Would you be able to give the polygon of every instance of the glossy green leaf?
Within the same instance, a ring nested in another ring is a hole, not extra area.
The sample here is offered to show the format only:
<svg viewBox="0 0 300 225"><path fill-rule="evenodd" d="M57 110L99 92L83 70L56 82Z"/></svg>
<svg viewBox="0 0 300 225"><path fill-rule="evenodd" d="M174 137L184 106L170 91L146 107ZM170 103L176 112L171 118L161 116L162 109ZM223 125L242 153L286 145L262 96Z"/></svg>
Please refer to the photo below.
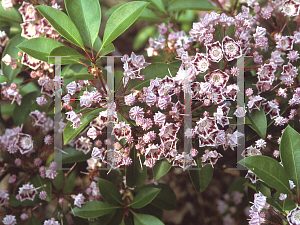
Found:
<svg viewBox="0 0 300 225"><path fill-rule="evenodd" d="M261 155L256 155L254 156L249 156L238 162L239 164L243 165L245 159L245 167L252 171L254 174L268 185L273 188L280 192L280 193L289 194L291 193L289 183L288 177L284 169L279 163L279 162L272 158L267 156Z"/></svg>
<svg viewBox="0 0 300 225"><path fill-rule="evenodd" d="M87 1L83 0L65 0L65 5L69 16L74 23L81 35L83 42L85 46L89 47L94 44L95 41L98 36L101 22L101 10L100 5L98 0L91 0Z"/></svg>
<svg viewBox="0 0 300 225"><path fill-rule="evenodd" d="M10 39L10 40L6 46L2 54L2 58L3 57L7 54L16 59L21 59L20 55L19 57L18 54L19 50L16 46L21 43L26 39L20 36L21 35L17 35ZM9 79L8 85L10 85L10 84L15 77L16 77L19 72L22 65L21 63L16 63L18 64L18 68L14 69L12 69L10 65L6 66L4 62L1 59L1 67L3 75Z"/></svg>
<svg viewBox="0 0 300 225"><path fill-rule="evenodd" d="M134 2L129 2L123 5L116 10L109 18L106 24L105 31L104 29L103 43L103 47L112 42L119 36L127 29L132 25L142 12L144 9L149 3L141 1L132 1Z"/></svg>
<svg viewBox="0 0 300 225"><path fill-rule="evenodd" d="M288 125L285 129L283 133L281 138L279 150L280 150L280 157L285 170L288 174L290 181L291 179L298 188L300 184L300 134L296 131L290 126Z"/></svg>
<svg viewBox="0 0 300 225"><path fill-rule="evenodd" d="M108 225L112 225L119 224L117 225L121 224L123 216L124 209L122 208L118 208L115 213L112 219L110 220L112 221L109 221Z"/></svg>
<svg viewBox="0 0 300 225"><path fill-rule="evenodd" d="M206 11L217 10L219 9L215 7L207 0L200 0L202 1L196 0L186 0L184 1L180 0L176 0L174 1L173 1L169 4L168 11L175 11L186 10L191 9L189 10Z"/></svg>
<svg viewBox="0 0 300 225"><path fill-rule="evenodd" d="M37 37L39 38L34 38L27 40L23 42L17 46L20 50L26 53L32 57L39 60L46 62L48 62L48 58L50 58L46 56L50 56L51 51L58 47L63 46L65 46L64 45L57 41L53 39L49 38L41 37Z"/></svg>
<svg viewBox="0 0 300 225"><path fill-rule="evenodd" d="M149 214L154 216L161 220L163 219L163 210L158 208L151 204L149 204L144 207L139 209L137 209L133 210L138 213L145 214Z"/></svg>
<svg viewBox="0 0 300 225"><path fill-rule="evenodd" d="M72 126L73 123L70 121L68 121L64 129L63 134L64 144L67 144L77 136L90 122L98 116L101 111L105 110L105 108L91 109L93 108L88 108L83 110L82 109L81 113L84 113L82 117L80 119L82 123L77 129L74 129ZM78 112L77 113L78 115Z"/></svg>
<svg viewBox="0 0 300 225"><path fill-rule="evenodd" d="M133 161L132 162L129 166L125 166L126 181L126 185L129 187L133 187L137 186L138 187L142 185L145 181L147 177L147 169L145 165L143 165L144 161L144 156L141 155L141 161L143 168L142 170L139 159L136 154L137 154L137 150L133 147L130 152L130 157Z"/></svg>
<svg viewBox="0 0 300 225"><path fill-rule="evenodd" d="M63 150L65 152L69 154L62 154L62 163L65 164L71 163L82 162L87 160L92 157L90 157L90 153L85 154L83 151L76 150L76 149L70 146L66 146Z"/></svg>
<svg viewBox="0 0 300 225"><path fill-rule="evenodd" d="M0 20L5 21L11 22L11 21L19 23L22 23L23 21L22 17L21 16L21 15L16 8L12 7L12 9L10 10L5 10L2 5L2 1L0 1Z"/></svg>
<svg viewBox="0 0 300 225"><path fill-rule="evenodd" d="M49 6L41 5L37 5L36 7L38 10L47 20L58 33L65 38L70 42L79 47L83 48L83 43L82 39L78 30L70 18L64 13L59 10L56 9Z"/></svg>
<svg viewBox="0 0 300 225"><path fill-rule="evenodd" d="M75 207L74 209L75 215L79 217L88 219L89 218L96 218L110 213L117 209L118 207L109 204L101 201L87 201L89 202L84 202L86 203L82 205L81 208ZM72 211L68 212L73 215L73 213Z"/></svg>
<svg viewBox="0 0 300 225"><path fill-rule="evenodd" d="M61 65L74 64L78 64L80 63L76 61L81 61L81 59L86 60L86 58L74 49L67 46L61 46L56 48L51 51L50 56L69 56L67 57L62 57L61 60ZM55 64L55 58L53 57L48 57L48 63L51 64Z"/></svg>
<svg viewBox="0 0 300 225"><path fill-rule="evenodd" d="M162 177L171 169L172 165L173 164L169 163L166 159L161 160L157 161L155 165L152 169L154 177L154 181L156 181Z"/></svg>
<svg viewBox="0 0 300 225"><path fill-rule="evenodd" d="M116 186L116 185L109 181L99 178L98 181L98 185L100 193L103 199L107 202L113 205L122 205L122 198L120 194L119 190Z"/></svg>
<svg viewBox="0 0 300 225"><path fill-rule="evenodd" d="M20 126L20 125L25 123L27 120L29 116L30 112L34 111L36 106L37 106L36 99L40 94L39 92L32 92L23 96L21 100L21 105L19 105L17 104L14 109L13 119L15 124L15 125Z"/></svg>
<svg viewBox="0 0 300 225"><path fill-rule="evenodd" d="M263 195L267 197L271 197L271 192L270 188L267 187L263 182L259 181L257 181L255 185L256 189L257 192L261 192Z"/></svg>
<svg viewBox="0 0 300 225"><path fill-rule="evenodd" d="M41 223L37 218L32 215L29 219L27 223L27 224L34 225L41 225Z"/></svg>
<svg viewBox="0 0 300 225"><path fill-rule="evenodd" d="M39 189L39 192L44 191L47 193L47 197L46 197L45 201L50 202L52 201L52 184L50 180L48 179L42 178L38 175L34 176L31 180L31 182L35 188L37 188L41 186L46 185L46 187L43 187Z"/></svg>
<svg viewBox="0 0 300 225"><path fill-rule="evenodd" d="M0 75L0 84L4 82L7 82L8 80L8 78L3 75Z"/></svg>
<svg viewBox="0 0 300 225"><path fill-rule="evenodd" d="M142 208L147 205L150 204L153 199L157 196L160 191L160 189L158 188L145 188L138 192L136 196L134 198L129 205L132 208L137 209Z"/></svg>
<svg viewBox="0 0 300 225"><path fill-rule="evenodd" d="M164 223L160 220L154 216L147 214L134 213L134 225L164 225Z"/></svg>
<svg viewBox="0 0 300 225"><path fill-rule="evenodd" d="M156 197L150 204L160 209L167 210L172 210L176 209L177 205L177 199L175 194L172 188L167 185L162 183L158 183L157 185L155 184L148 184L144 185L137 189L135 190L138 191L139 191L146 188L158 188L161 190Z"/></svg>
<svg viewBox="0 0 300 225"><path fill-rule="evenodd" d="M261 138L265 139L267 131L267 119L263 109L262 108L259 110L254 109L251 113L247 113L246 118L247 123L250 122L249 126L255 131L258 133Z"/></svg>
<svg viewBox="0 0 300 225"><path fill-rule="evenodd" d="M202 168L202 163L201 158L199 158L195 161L197 162L197 167L194 167L200 169L198 170L189 170L189 172L190 178L194 187L197 192L202 192L206 189L210 182L213 176L213 169L211 165L209 164L208 164L203 167Z"/></svg>
<svg viewBox="0 0 300 225"><path fill-rule="evenodd" d="M286 198L283 203L283 209L284 211L289 210L289 211L295 209L296 206L294 201L292 199L288 198ZM281 201L280 199L279 201Z"/></svg>
<svg viewBox="0 0 300 225"><path fill-rule="evenodd" d="M110 212L110 213L97 218L93 221L89 221L89 225L106 225L111 221L114 216L116 212L116 208L114 211Z"/></svg>

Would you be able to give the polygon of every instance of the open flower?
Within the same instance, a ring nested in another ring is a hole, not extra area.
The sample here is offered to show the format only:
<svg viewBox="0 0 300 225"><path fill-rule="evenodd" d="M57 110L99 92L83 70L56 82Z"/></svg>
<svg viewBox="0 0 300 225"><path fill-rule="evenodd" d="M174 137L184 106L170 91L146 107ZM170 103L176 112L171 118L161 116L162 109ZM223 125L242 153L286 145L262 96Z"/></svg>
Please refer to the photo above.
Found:
<svg viewBox="0 0 300 225"><path fill-rule="evenodd" d="M192 62L196 69L196 75L200 74L198 73L203 73L207 71L209 67L209 61L207 55L202 53L196 53L195 57Z"/></svg>
<svg viewBox="0 0 300 225"><path fill-rule="evenodd" d="M31 151L33 148L33 141L31 136L27 134L21 133L19 133L17 137L17 139L15 145L20 151L21 154L24 154Z"/></svg>
<svg viewBox="0 0 300 225"><path fill-rule="evenodd" d="M29 183L26 184L25 184L20 188L19 189L19 193L18 191L19 197L19 198L21 202L27 199L33 201L35 196L37 193L37 192L33 185Z"/></svg>
<svg viewBox="0 0 300 225"><path fill-rule="evenodd" d="M219 62L223 57L223 53L221 45L219 41L218 41L216 42L215 42L211 44L207 44L206 47L206 51L208 55L208 59L212 61L213 62Z"/></svg>
<svg viewBox="0 0 300 225"><path fill-rule="evenodd" d="M25 53L24 52L22 58L21 62L23 65L27 65L28 66L32 69L35 70L41 65L41 61L37 60L38 59L33 58L27 54Z"/></svg>
<svg viewBox="0 0 300 225"><path fill-rule="evenodd" d="M176 157L173 163L173 166L178 166L182 168L184 169L182 170L185 170L189 168L191 166L197 166L197 163L196 162L189 153L185 152L181 152L183 153L177 156Z"/></svg>
<svg viewBox="0 0 300 225"><path fill-rule="evenodd" d="M215 85L216 86L220 86L224 88L229 78L229 75L221 70L219 69L213 71L212 72L205 75L204 77L205 81Z"/></svg>
<svg viewBox="0 0 300 225"><path fill-rule="evenodd" d="M242 50L240 46L231 38L227 36L223 38L222 45L224 55L228 61L232 61L232 60L240 58L242 55Z"/></svg>
<svg viewBox="0 0 300 225"><path fill-rule="evenodd" d="M131 136L131 129L129 125L124 122L120 122L114 126L114 132L117 139L120 140L123 138L125 138L129 136Z"/></svg>
<svg viewBox="0 0 300 225"><path fill-rule="evenodd" d="M33 4L30 4L24 1L22 4L22 5L18 10L21 14L23 18L23 21L26 22L33 21L37 19L37 11L34 6Z"/></svg>
<svg viewBox="0 0 300 225"><path fill-rule="evenodd" d="M221 157L223 157L222 155L215 150L213 151L205 150L205 154L201 157L202 161L202 167L203 167L207 164L211 164L212 166L216 164L217 160Z"/></svg>
<svg viewBox="0 0 300 225"><path fill-rule="evenodd" d="M39 34L37 26L30 22L26 22L21 24L20 25L22 29L22 31L21 36L26 38L29 39L33 38L38 37L40 36L40 32Z"/></svg>

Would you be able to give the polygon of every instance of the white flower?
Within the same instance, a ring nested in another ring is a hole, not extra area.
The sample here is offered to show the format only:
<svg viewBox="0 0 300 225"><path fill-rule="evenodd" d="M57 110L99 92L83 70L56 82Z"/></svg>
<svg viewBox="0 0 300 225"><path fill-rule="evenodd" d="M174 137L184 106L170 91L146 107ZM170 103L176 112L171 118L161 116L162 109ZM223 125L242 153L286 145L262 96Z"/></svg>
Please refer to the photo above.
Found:
<svg viewBox="0 0 300 225"><path fill-rule="evenodd" d="M84 204L85 204L84 199L84 197L82 193L81 193L77 195L73 195L72 197L74 200L74 205L79 206L77 207L81 208L81 205Z"/></svg>

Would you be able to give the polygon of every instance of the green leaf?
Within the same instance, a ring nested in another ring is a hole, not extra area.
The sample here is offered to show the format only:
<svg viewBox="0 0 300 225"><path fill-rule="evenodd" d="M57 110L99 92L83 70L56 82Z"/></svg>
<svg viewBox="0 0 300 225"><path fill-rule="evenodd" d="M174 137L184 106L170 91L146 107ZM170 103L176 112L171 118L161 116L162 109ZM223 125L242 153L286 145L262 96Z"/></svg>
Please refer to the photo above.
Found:
<svg viewBox="0 0 300 225"><path fill-rule="evenodd" d="M70 146L66 146L66 147L62 149L65 152L69 154L62 154L62 163L65 164L80 162L86 161L87 160L91 158L90 153L85 154L84 152L77 150L74 148Z"/></svg>
<svg viewBox="0 0 300 225"><path fill-rule="evenodd" d="M90 220L89 225L106 225L111 221L114 216L116 212L116 208L115 210L111 212L108 214L102 216L95 219L95 221L91 221Z"/></svg>
<svg viewBox="0 0 300 225"><path fill-rule="evenodd" d="M158 160L160 161L156 162L155 166L152 168L154 177L154 181L156 181L162 177L171 169L172 165L165 159L161 160Z"/></svg>
<svg viewBox="0 0 300 225"><path fill-rule="evenodd" d="M83 42L85 46L89 47L94 44L95 41L98 36L99 31L101 22L101 10L100 5L98 0L92 0L88 1L82 0L65 0L65 5L69 16L74 23L81 35Z"/></svg>
<svg viewBox="0 0 300 225"><path fill-rule="evenodd" d="M137 209L142 208L151 203L152 200L157 196L160 191L160 189L158 188L145 188L138 192L136 196L134 198L129 205L132 208Z"/></svg>
<svg viewBox="0 0 300 225"><path fill-rule="evenodd" d="M215 7L207 0L200 0L202 1L196 0L186 0L184 1L180 0L176 0L174 1L173 1L169 4L168 11L175 11L186 10L191 9L189 10L206 11L217 10L220 9Z"/></svg>
<svg viewBox="0 0 300 225"><path fill-rule="evenodd" d="M82 208L75 207L74 209L75 215L79 217L88 219L89 218L95 218L108 214L112 212L119 207L115 206L114 206L104 202L100 201L89 201L87 202L80 207ZM68 212L73 215L73 213L72 211Z"/></svg>
<svg viewBox="0 0 300 225"><path fill-rule="evenodd" d="M120 3L120 4L115 5L108 9L104 16L107 17L111 16L115 11L123 5L124 5L124 3Z"/></svg>
<svg viewBox="0 0 300 225"><path fill-rule="evenodd" d="M122 198L118 189L115 184L114 184L109 181L99 178L98 181L98 185L100 193L103 199L107 202L113 205L122 205Z"/></svg>
<svg viewBox="0 0 300 225"><path fill-rule="evenodd" d="M122 208L118 208L115 213L112 219L110 220L112 221L109 221L108 225L119 225L122 221L124 209Z"/></svg>
<svg viewBox="0 0 300 225"><path fill-rule="evenodd" d="M98 116L101 111L105 110L105 108L100 108L96 109L90 108L88 108L83 110L82 109L81 113L84 113L82 117L80 119L82 123L77 129L74 129L72 126L72 122L70 121L68 121L64 129L63 134L64 143L65 145L67 144L77 136L90 122ZM77 113L78 115L78 112Z"/></svg>
<svg viewBox="0 0 300 225"><path fill-rule="evenodd" d="M296 207L295 203L292 199L288 198L286 198L283 203L283 209L284 211L289 210L289 211L294 209ZM282 202L283 201L279 200L280 201Z"/></svg>
<svg viewBox="0 0 300 225"><path fill-rule="evenodd" d="M259 134L260 137L264 139L266 138L267 128L267 119L263 109L262 108L259 110L252 110L252 112L251 113L247 113L246 118L247 123L250 122L249 126L255 131Z"/></svg>
<svg viewBox="0 0 300 225"><path fill-rule="evenodd" d="M142 1L135 1L133 2L129 2L125 4L120 7L111 15L106 24L105 30L104 31L103 44L102 46L104 47L108 44L112 42L127 29L132 25L142 12L147 5L150 4Z"/></svg>
<svg viewBox="0 0 300 225"><path fill-rule="evenodd" d="M41 223L37 218L32 215L29 219L27 223L27 224L34 225L41 225Z"/></svg>
<svg viewBox="0 0 300 225"><path fill-rule="evenodd" d="M66 193L72 193L73 189L74 191L75 185L75 180L77 176L77 173L76 168L74 168L71 173L67 175L65 183L63 190L64 195Z"/></svg>
<svg viewBox="0 0 300 225"><path fill-rule="evenodd" d="M145 181L147 177L147 169L145 165L143 165L144 160L144 156L141 155L141 161L143 168L142 170L141 167L140 162L139 160L136 154L137 154L137 151L135 147L133 147L130 152L130 158L132 159L132 163L128 166L125 166L126 184L129 187L133 187L137 186L138 187L142 185Z"/></svg>
<svg viewBox="0 0 300 225"><path fill-rule="evenodd" d="M270 188L267 187L263 182L259 181L257 181L255 185L256 189L257 192L261 192L263 195L267 197L271 197L271 192Z"/></svg>
<svg viewBox="0 0 300 225"><path fill-rule="evenodd" d="M158 17L154 12L147 8L145 8L140 15L138 19L138 20L151 21L158 21L159 19Z"/></svg>
<svg viewBox="0 0 300 225"><path fill-rule="evenodd" d="M33 82L28 82L27 84L23 85L19 93L20 95L24 96L29 93L38 91L39 92L41 91L40 87L39 87ZM18 84L24 81L24 78L20 77L13 79L13 81L11 82Z"/></svg>
<svg viewBox="0 0 300 225"><path fill-rule="evenodd" d="M101 50L100 55L103 56L104 56L116 50L115 49L115 48L113 44L111 43L108 44Z"/></svg>
<svg viewBox="0 0 300 225"><path fill-rule="evenodd" d="M8 80L8 78L2 75L0 75L0 83L7 82Z"/></svg>
<svg viewBox="0 0 300 225"><path fill-rule="evenodd" d="M71 212L70 216L71 214L71 218L74 224L75 225L89 225L89 221L86 219L81 218L76 216L76 218Z"/></svg>
<svg viewBox="0 0 300 225"><path fill-rule="evenodd" d="M69 65L64 67L62 70L62 77L64 77L65 83L69 83L67 81L87 80L94 80L94 76L93 75L88 73L87 71L87 67L81 64L72 64L74 65Z"/></svg>
<svg viewBox="0 0 300 225"><path fill-rule="evenodd" d="M5 10L2 5L2 1L0 1L0 20L5 21L11 22L11 21L19 23L22 23L23 21L23 20L20 14L16 8L14 8L13 6L11 10Z"/></svg>
<svg viewBox="0 0 300 225"><path fill-rule="evenodd" d="M52 196L52 184L50 180L48 179L42 178L38 175L37 175L32 178L31 182L35 188L45 185L47 186L42 188L41 189L40 187L39 192L44 191L47 193L47 197L46 197L45 201L50 202L52 201L51 194Z"/></svg>
<svg viewBox="0 0 300 225"><path fill-rule="evenodd" d="M100 56L104 56L116 50L115 49L114 44L110 43L102 49L99 54ZM100 49L102 45L102 39L101 41L100 37L97 37L93 47L95 54L96 55ZM99 57L98 61L100 59Z"/></svg>
<svg viewBox="0 0 300 225"><path fill-rule="evenodd" d="M74 64L79 64L80 58L81 59L86 59L86 58L74 49L67 46L61 46L52 50L50 54L52 56L69 56L67 57L62 57L61 60L61 65ZM55 64L55 57L48 57L48 63L51 64ZM76 61L74 60L78 60Z"/></svg>
<svg viewBox="0 0 300 225"><path fill-rule="evenodd" d="M130 84L128 89L132 88L134 86L134 89L138 90L142 90L144 88L142 87L147 87L150 85L150 81L151 79L160 78L164 79L163 78L168 75L169 77L169 70L172 76L176 76L178 69L177 67L178 61L176 61L169 63L170 64L160 62L156 63L153 63L146 67L145 69L141 70L141 74L146 76L144 80L139 82L139 84L135 86L133 85L135 84L139 81L136 80L130 81ZM154 76L153 74L155 74L155 78ZM180 62L179 62L180 64L182 63Z"/></svg>
<svg viewBox="0 0 300 225"><path fill-rule="evenodd" d="M190 179L191 179L193 185L197 192L202 192L206 189L210 182L213 176L213 169L211 165L209 164L208 164L203 167L202 168L202 163L201 158L199 158L196 160L197 164L197 168L200 170L189 170Z"/></svg>
<svg viewBox="0 0 300 225"><path fill-rule="evenodd" d="M7 54L16 59L21 59L20 55L19 57L18 54L19 50L16 46L21 43L26 39L20 36L21 35L16 35L9 41L4 50L2 55L3 57ZM9 79L8 85L10 85L10 84L15 77L16 77L19 72L22 65L21 63L17 63L18 66L19 67L13 70L10 65L6 66L4 62L1 59L1 67L3 75Z"/></svg>
<svg viewBox="0 0 300 225"><path fill-rule="evenodd" d="M288 175L290 180L292 180L297 187L300 187L300 138L300 134L292 128L292 127L288 125L285 129L282 135L279 148L280 153L280 157L285 170L286 171Z"/></svg>
<svg viewBox="0 0 300 225"><path fill-rule="evenodd" d="M36 7L38 10L47 20L58 33L65 38L70 42L79 47L84 48L83 45L84 45L79 32L74 24L70 18L64 13L59 10L56 9L49 6L41 5L37 5Z"/></svg>
<svg viewBox="0 0 300 225"><path fill-rule="evenodd" d="M21 105L19 105L17 104L14 109L13 119L15 124L16 125L18 126L26 122L29 116L30 112L34 111L36 106L37 106L36 99L40 94L39 92L33 92L29 93L24 96L23 97L21 101Z"/></svg>
<svg viewBox="0 0 300 225"><path fill-rule="evenodd" d="M152 26L147 26L141 29L138 33L134 38L133 45L133 50L138 50L145 45L149 38L149 37L153 36L156 31L156 27L154 25Z"/></svg>
<svg viewBox="0 0 300 225"><path fill-rule="evenodd" d="M154 216L161 220L163 219L163 210L158 208L151 204L149 204L144 207L139 209L135 209L134 211L138 213L147 214L153 215Z"/></svg>
<svg viewBox="0 0 300 225"><path fill-rule="evenodd" d="M249 181L249 179L242 177L237 177L230 185L227 191L229 193L234 192L232 191L236 191L243 192L244 191L244 187L245 183Z"/></svg>
<svg viewBox="0 0 300 225"><path fill-rule="evenodd" d="M172 188L167 185L162 183L158 183L157 185L154 184L150 184L144 185L136 190L137 191L139 191L146 188L157 188L161 189L161 190L156 197L150 204L160 209L167 210L172 210L176 209L177 205L177 199L175 194Z"/></svg>
<svg viewBox="0 0 300 225"><path fill-rule="evenodd" d="M17 104L11 104L13 105L9 104L11 103L5 104L2 103L0 107L1 113L1 115L4 115L12 117L13 115L14 109L16 105Z"/></svg>
<svg viewBox="0 0 300 225"><path fill-rule="evenodd" d="M147 0L149 1L154 5L161 11L166 13L165 7L162 0Z"/></svg>
<svg viewBox="0 0 300 225"><path fill-rule="evenodd" d="M262 155L256 155L254 156L250 156L243 159L238 162L239 164L244 165L244 159L245 161L245 167L252 171L257 177L266 183L266 184L275 189L281 193L289 194L291 193L289 183L288 177L284 169L279 163L279 162L274 159L273 158Z"/></svg>
<svg viewBox="0 0 300 225"><path fill-rule="evenodd" d="M134 214L134 225L164 225L164 223L160 220L154 216L147 214L134 213L133 216Z"/></svg>
<svg viewBox="0 0 300 225"><path fill-rule="evenodd" d="M54 178L52 182L57 191L61 190L63 186L64 174L65 173L61 170L56 171L58 172L57 176Z"/></svg>
<svg viewBox="0 0 300 225"><path fill-rule="evenodd" d="M48 58L50 58L46 56L50 56L51 51L58 47L63 46L65 46L64 45L57 41L53 39L49 38L41 37L37 37L39 38L34 38L27 40L23 42L17 46L20 50L26 53L32 57L36 59L40 60L44 62L48 62Z"/></svg>

